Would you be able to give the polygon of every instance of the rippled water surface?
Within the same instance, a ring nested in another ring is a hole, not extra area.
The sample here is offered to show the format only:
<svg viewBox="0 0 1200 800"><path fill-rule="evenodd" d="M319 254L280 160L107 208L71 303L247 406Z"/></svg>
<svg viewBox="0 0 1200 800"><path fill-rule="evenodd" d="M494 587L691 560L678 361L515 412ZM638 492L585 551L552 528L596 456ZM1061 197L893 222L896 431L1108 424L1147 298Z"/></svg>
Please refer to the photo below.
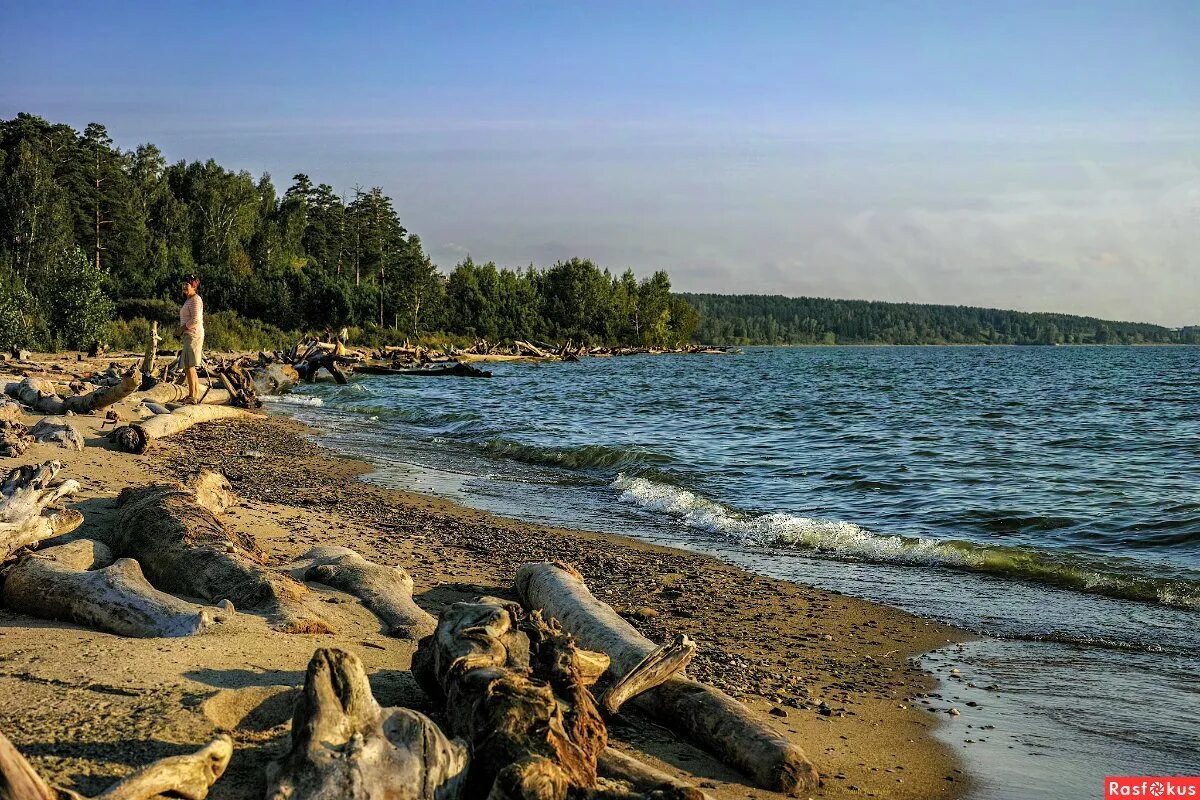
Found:
<svg viewBox="0 0 1200 800"><path fill-rule="evenodd" d="M1003 348L756 348L730 357L632 357L547 365L494 365L495 379L363 377L348 386L318 385L290 398L289 411L338 435L326 442L374 460L377 480L439 492L483 508L552 523L614 531L709 552L757 570L882 601L999 637L937 656L1010 691L974 699L983 709L948 721L942 733L969 758L983 796L1008 797L1013 776L1030 783L1027 796L1092 797L1106 772L1200 772L1200 675L1200 348ZM1157 687L1164 708L1139 716L1134 697ZM995 726L988 737L962 735L969 718ZM1070 682L1100 681L1109 693L1080 693ZM1040 796L1032 789L1043 766L1051 792ZM971 695L963 680L947 687Z"/></svg>

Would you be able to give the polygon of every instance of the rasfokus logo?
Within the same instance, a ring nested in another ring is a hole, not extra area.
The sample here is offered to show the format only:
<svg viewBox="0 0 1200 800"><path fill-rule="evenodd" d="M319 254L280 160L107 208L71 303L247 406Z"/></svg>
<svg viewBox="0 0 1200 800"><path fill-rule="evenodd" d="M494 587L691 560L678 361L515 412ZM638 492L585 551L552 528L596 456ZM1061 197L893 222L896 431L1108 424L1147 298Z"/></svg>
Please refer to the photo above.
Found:
<svg viewBox="0 0 1200 800"><path fill-rule="evenodd" d="M1105 800L1113 800L1117 798L1196 798L1200 799L1200 776L1110 776L1105 778Z"/></svg>

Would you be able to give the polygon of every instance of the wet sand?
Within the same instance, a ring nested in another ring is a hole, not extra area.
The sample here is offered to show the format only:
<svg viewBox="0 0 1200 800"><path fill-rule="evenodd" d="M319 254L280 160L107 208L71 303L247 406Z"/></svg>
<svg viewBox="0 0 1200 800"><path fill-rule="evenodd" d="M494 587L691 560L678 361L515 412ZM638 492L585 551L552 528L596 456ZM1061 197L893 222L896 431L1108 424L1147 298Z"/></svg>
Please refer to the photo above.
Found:
<svg viewBox="0 0 1200 800"><path fill-rule="evenodd" d="M485 594L511 597L514 570L528 560L562 560L577 566L595 592L655 641L685 632L700 643L700 655L689 670L764 713L815 761L824 779L816 797L950 798L963 796L968 784L952 754L930 735L939 718L911 703L934 682L910 662L918 654L966 637L961 631L880 605L752 574L711 558L598 533L549 528L497 517L435 497L375 486L358 480L368 467L319 447L300 424L276 418L199 426L139 457L112 451L98 431L99 419L79 419L88 446L80 453L37 444L19 459L0 459L0 469L57 457L85 487L76 506L86 515L82 533L100 533L115 520L115 496L122 487L182 478L203 467L223 470L245 502L225 516L230 527L253 535L277 564L287 563L315 544L351 546L370 559L404 566L416 581L416 602L435 614L448 603ZM416 642L386 637L377 619L350 596L314 584L336 634L280 634L252 615L240 614L238 626L187 639L127 639L0 610L0 728L50 779L90 795L150 759L192 750L222 729L233 734L238 748L229 771L213 788L214 799L262 797L263 766L286 750L291 700L314 648L337 645L362 657L382 704L410 706L438 717L407 671ZM611 726L614 743L678 775L692 774L715 798L781 797L749 785L743 778L651 721L633 717Z"/></svg>

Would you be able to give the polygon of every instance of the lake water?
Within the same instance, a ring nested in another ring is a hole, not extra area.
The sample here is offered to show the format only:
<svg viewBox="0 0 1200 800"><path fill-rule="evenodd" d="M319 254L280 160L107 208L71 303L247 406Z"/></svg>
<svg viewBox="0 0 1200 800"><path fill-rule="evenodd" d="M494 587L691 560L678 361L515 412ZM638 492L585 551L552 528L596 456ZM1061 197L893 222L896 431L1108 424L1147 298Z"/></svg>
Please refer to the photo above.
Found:
<svg viewBox="0 0 1200 800"><path fill-rule="evenodd" d="M962 709L962 716L943 715L940 735L962 753L982 798L1095 798L1106 774L1200 774L1200 410L1200 348L847 347L843 348L750 348L740 355L591 358L577 364L494 365L495 379L362 377L345 386L318 384L281 399L280 408L336 436L323 441L377 465L372 481L449 496L466 504L539 522L609 531L710 553L754 570L886 603L976 631L986 638L929 655L925 664L945 679L931 710Z"/></svg>

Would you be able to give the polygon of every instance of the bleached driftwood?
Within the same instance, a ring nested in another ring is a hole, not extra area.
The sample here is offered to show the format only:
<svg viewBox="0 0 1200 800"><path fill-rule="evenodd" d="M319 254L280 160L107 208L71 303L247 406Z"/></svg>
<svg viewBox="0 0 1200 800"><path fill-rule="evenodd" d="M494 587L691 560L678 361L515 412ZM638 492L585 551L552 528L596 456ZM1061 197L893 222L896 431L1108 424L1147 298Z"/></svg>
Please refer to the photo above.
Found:
<svg viewBox="0 0 1200 800"><path fill-rule="evenodd" d="M158 321L152 321L150 334L140 370L143 376L143 382L148 377L152 378L154 374L158 346L161 340L158 333Z"/></svg>
<svg viewBox="0 0 1200 800"><path fill-rule="evenodd" d="M69 416L48 416L38 421L29 431L29 435L36 443L56 443L65 448L80 451L84 448L84 440L78 429L73 425Z"/></svg>
<svg viewBox="0 0 1200 800"><path fill-rule="evenodd" d="M232 740L227 735L222 735L194 754L164 758L136 771L97 796L95 800L146 800L163 795L171 795L190 800L204 800L213 784L222 776L232 755ZM0 732L0 800L85 800L82 795L68 789L49 786L4 735Z"/></svg>
<svg viewBox="0 0 1200 800"><path fill-rule="evenodd" d="M357 657L339 649L317 649L308 666L303 694L297 702L292 723L291 746L287 756L267 769L267 800L467 800L461 790L469 756L464 742L450 739L427 716L406 708L381 708L373 696L364 667Z"/></svg>
<svg viewBox="0 0 1200 800"><path fill-rule="evenodd" d="M190 487L176 483L123 489L118 498L119 518L110 543L115 554L137 559L150 582L159 589L204 600L210 604L229 599L237 610L255 610L264 613L278 630L295 633L331 633L330 625L308 605L308 589L290 576L265 566L266 556L251 536L229 530L218 517L236 498L225 478L214 473L204 472Z"/></svg>
<svg viewBox="0 0 1200 800"><path fill-rule="evenodd" d="M0 457L13 458L23 455L32 441L27 427L19 421L0 419Z"/></svg>
<svg viewBox="0 0 1200 800"><path fill-rule="evenodd" d="M133 637L181 637L199 633L215 623L217 616L215 609L199 607L157 590L147 582L137 562L131 559L114 560L108 546L92 540L81 539L26 555L6 574L2 597L5 606L36 617L71 622L115 634Z"/></svg>
<svg viewBox="0 0 1200 800"><path fill-rule="evenodd" d="M312 549L301 558L303 580L322 583L357 597L386 624L388 635L416 639L433 632L437 620L413 602L413 581L404 569L371 562L352 550L344 547L325 546Z"/></svg>
<svg viewBox="0 0 1200 800"><path fill-rule="evenodd" d="M138 398L147 401L162 404L176 403L185 399L188 395L188 390L186 386L164 381L160 381L149 388L138 393ZM210 388L202 388L200 401L201 405L227 405L231 399L230 393L226 389Z"/></svg>
<svg viewBox="0 0 1200 800"><path fill-rule="evenodd" d="M712 687L684 677L675 677L632 701L635 707L662 721L753 779L761 787L793 794L814 790L820 780L817 771L804 752L738 701ZM524 564L517 572L516 589L527 607L540 610L559 621L565 629L575 635L582 646L605 652L611 657L613 675L624 675L654 651L656 646L606 604L593 596L576 570L556 562Z"/></svg>
<svg viewBox="0 0 1200 800"><path fill-rule="evenodd" d="M645 763L630 755L609 746L598 756L597 767L599 775L604 779L624 783L635 791L650 793L669 787L684 796L698 800L710 800L709 796L689 784Z"/></svg>
<svg viewBox="0 0 1200 800"><path fill-rule="evenodd" d="M61 397L55 384L45 379L28 377L18 383L7 383L4 392L37 412L52 415L62 415L68 412L79 414L89 414L118 402L136 391L140 384L140 377L136 369L131 369L123 374L119 383L98 388L88 393Z"/></svg>
<svg viewBox="0 0 1200 800"><path fill-rule="evenodd" d="M250 412L233 406L211 405L190 405L180 407L168 414L156 414L146 419L116 428L112 434L113 440L123 452L144 453L151 443L160 439L181 433L196 424L225 419L250 417Z"/></svg>
<svg viewBox="0 0 1200 800"><path fill-rule="evenodd" d="M20 549L74 530L82 524L82 516L77 510L56 508L56 503L75 494L81 486L74 480L58 481L56 477L62 467L61 462L51 461L43 464L19 467L11 471L0 485L0 564Z"/></svg>
<svg viewBox="0 0 1200 800"><path fill-rule="evenodd" d="M444 700L451 733L465 740L472 754L463 797L499 800L564 800L568 798L698 798L703 796L691 787L661 786L650 792L600 780L596 762L607 745L607 729L589 689L607 665L607 658L578 649L569 635L544 621L538 612L526 616L517 605L490 598L473 603L456 603L442 612L435 633L422 640L413 659L413 673L433 697Z"/></svg>
<svg viewBox="0 0 1200 800"><path fill-rule="evenodd" d="M300 375L292 365L280 363L270 363L251 368L250 376L258 395L276 395L284 393L295 387L300 381Z"/></svg>

